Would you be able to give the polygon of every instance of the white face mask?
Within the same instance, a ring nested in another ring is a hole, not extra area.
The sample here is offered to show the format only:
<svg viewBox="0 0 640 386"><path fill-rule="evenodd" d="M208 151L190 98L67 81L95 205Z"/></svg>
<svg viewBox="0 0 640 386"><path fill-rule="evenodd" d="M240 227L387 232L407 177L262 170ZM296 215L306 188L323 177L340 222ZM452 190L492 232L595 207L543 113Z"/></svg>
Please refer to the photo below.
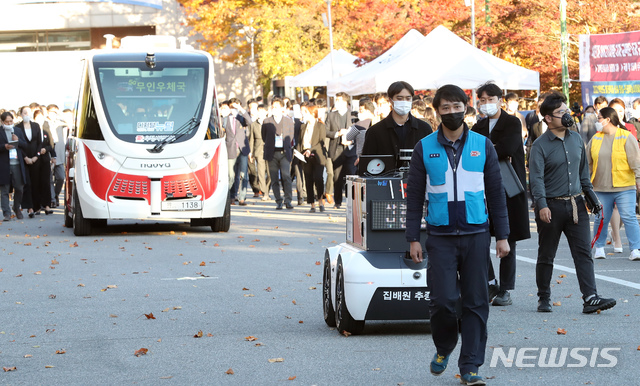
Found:
<svg viewBox="0 0 640 386"><path fill-rule="evenodd" d="M515 112L517 111L519 106L517 102L510 102L509 104L508 102L508 107L511 112Z"/></svg>
<svg viewBox="0 0 640 386"><path fill-rule="evenodd" d="M13 131L14 127L14 125L3 125L3 126L5 130L9 130Z"/></svg>
<svg viewBox="0 0 640 386"><path fill-rule="evenodd" d="M412 105L412 101L397 101L393 100L393 106L394 110L398 115L403 116L407 115L411 111Z"/></svg>
<svg viewBox="0 0 640 386"><path fill-rule="evenodd" d="M603 126L602 123L598 122L595 123L595 127L597 131L598 132L599 132L603 130Z"/></svg>
<svg viewBox="0 0 640 386"><path fill-rule="evenodd" d="M27 123L31 121L31 117L28 115L23 115L22 117L24 122L28 122Z"/></svg>
<svg viewBox="0 0 640 386"><path fill-rule="evenodd" d="M496 103L487 103L483 105L480 105L479 108L480 112L489 117L491 117L495 115L498 111L498 104Z"/></svg>

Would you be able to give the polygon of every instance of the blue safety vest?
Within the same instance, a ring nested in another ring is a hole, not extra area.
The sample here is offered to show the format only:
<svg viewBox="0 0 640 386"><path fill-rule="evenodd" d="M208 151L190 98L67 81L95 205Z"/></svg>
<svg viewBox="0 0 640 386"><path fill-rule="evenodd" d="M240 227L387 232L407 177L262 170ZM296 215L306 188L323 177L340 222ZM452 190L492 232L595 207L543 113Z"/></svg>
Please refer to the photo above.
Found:
<svg viewBox="0 0 640 386"><path fill-rule="evenodd" d="M452 168L444 146L438 142L438 132L434 133L422 139L423 159L427 174L426 187L428 206L426 221L429 227L442 227L443 232L446 228L455 227L456 231L470 232L478 231L478 226L486 229L488 218L488 212L486 206L484 184L484 168L486 160L486 137L468 130L458 165Z"/></svg>

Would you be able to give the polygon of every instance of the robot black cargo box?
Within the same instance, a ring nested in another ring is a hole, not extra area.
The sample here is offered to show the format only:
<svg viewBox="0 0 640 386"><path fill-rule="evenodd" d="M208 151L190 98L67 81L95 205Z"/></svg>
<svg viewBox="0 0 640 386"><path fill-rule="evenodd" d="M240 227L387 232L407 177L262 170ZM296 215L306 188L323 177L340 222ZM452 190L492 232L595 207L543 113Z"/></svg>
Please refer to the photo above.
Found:
<svg viewBox="0 0 640 386"><path fill-rule="evenodd" d="M406 220L406 179L401 178L403 174L399 173L395 176L389 177L370 177L346 176L347 216L346 241L350 244L366 250L377 251L409 251L409 246L405 238ZM426 238L426 231L421 238L422 244ZM422 230L426 229L426 224L423 219Z"/></svg>

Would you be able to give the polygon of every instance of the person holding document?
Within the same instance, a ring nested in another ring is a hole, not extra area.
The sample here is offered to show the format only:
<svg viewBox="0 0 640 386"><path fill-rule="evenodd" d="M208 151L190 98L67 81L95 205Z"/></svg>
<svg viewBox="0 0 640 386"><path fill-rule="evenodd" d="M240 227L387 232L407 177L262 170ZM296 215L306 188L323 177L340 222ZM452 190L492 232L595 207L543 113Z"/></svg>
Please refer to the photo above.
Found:
<svg viewBox="0 0 640 386"><path fill-rule="evenodd" d="M23 194L23 188L26 180L26 172L23 160L24 155L22 150L26 148L26 142L19 131L14 129L13 120L13 115L9 112L5 112L0 115L2 123L4 135L0 135L0 182L1 204L4 222L11 220L11 212L9 196L9 191L12 184L14 191L14 202L13 209L18 220L23 218L20 206Z"/></svg>
<svg viewBox="0 0 640 386"><path fill-rule="evenodd" d="M304 102L301 106L301 112L305 123L300 130L300 137L297 141L298 145L298 150L304 158L304 171L307 196L307 201L311 206L310 212L315 212L315 202L317 197L320 212L324 212L324 192L323 173L326 161L326 150L324 146L326 135L326 126L318 120L318 106ZM315 198L314 195L314 184L315 186Z"/></svg>

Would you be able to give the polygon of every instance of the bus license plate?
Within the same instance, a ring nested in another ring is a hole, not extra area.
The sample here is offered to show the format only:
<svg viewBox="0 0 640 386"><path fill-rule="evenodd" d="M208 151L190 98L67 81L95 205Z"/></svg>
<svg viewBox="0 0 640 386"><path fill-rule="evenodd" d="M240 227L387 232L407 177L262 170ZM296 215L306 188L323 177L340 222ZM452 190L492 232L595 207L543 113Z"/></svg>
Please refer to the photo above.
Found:
<svg viewBox="0 0 640 386"><path fill-rule="evenodd" d="M168 211L180 211L201 210L202 208L202 201L163 201L161 204L161 209Z"/></svg>

